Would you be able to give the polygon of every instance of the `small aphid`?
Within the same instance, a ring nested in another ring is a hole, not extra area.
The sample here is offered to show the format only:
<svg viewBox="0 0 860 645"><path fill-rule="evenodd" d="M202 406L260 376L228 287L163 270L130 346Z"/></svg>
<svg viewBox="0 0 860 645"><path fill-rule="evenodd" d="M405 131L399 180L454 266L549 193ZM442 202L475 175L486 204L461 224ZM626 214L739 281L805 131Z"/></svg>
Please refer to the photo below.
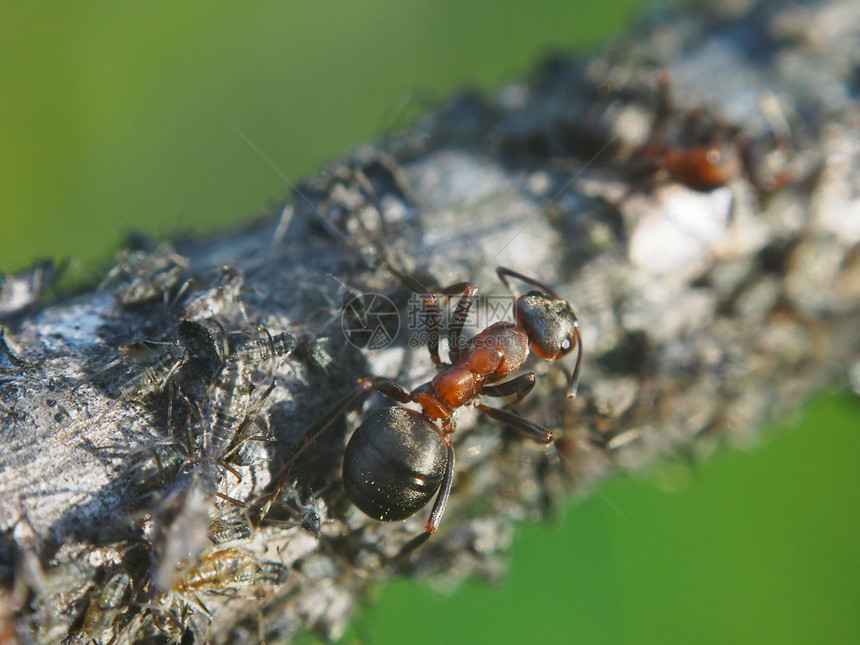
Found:
<svg viewBox="0 0 860 645"><path fill-rule="evenodd" d="M258 578L262 570L253 555L241 548L235 547L212 552L202 557L198 565L185 572L173 585L172 591L188 597L201 592L216 591L229 587L247 586L253 584Z"/></svg>
<svg viewBox="0 0 860 645"><path fill-rule="evenodd" d="M152 396L164 392L189 359L189 354L182 344L176 341L165 343L162 349L150 355L146 360L140 361L132 372L119 379L119 384L114 392L115 398L123 402L134 401L143 401ZM123 360L119 359L112 362L93 378L98 378ZM98 425L101 421L111 410L110 408L89 422L90 425ZM75 389L92 380L92 378L82 381Z"/></svg>
<svg viewBox="0 0 860 645"><path fill-rule="evenodd" d="M153 625L169 643L178 643L188 632L197 633L196 629L189 619L195 610L201 612L210 624L213 615L203 601L202 594L209 593L223 594L228 591L251 586L261 582L280 583L286 578L287 570L283 565L271 562L258 563L252 554L238 546L207 553L196 566L186 569L170 590L160 594L150 606L149 611ZM208 626L201 642L208 642Z"/></svg>
<svg viewBox="0 0 860 645"><path fill-rule="evenodd" d="M158 300L169 302L178 300L188 285L187 271L188 260L172 251L168 245L161 245L152 252L126 250L120 253L117 265L110 271L100 286L100 290L118 279L128 279L127 283L119 285L114 295L123 306L132 307Z"/></svg>
<svg viewBox="0 0 860 645"><path fill-rule="evenodd" d="M123 399L136 399L140 400L158 393L164 392L170 382L189 359L189 354L186 348L179 342L169 342L159 351L146 360L141 362L135 374L124 381L120 387L119 396Z"/></svg>
<svg viewBox="0 0 860 645"><path fill-rule="evenodd" d="M183 640L187 630L187 622L190 615L190 610L187 604L183 603L181 607L176 607L172 604L162 607L150 607L150 614L152 623L167 643L172 644L179 643Z"/></svg>
<svg viewBox="0 0 860 645"><path fill-rule="evenodd" d="M21 357L11 349L6 340L5 334L6 330L5 327L0 327L0 373L15 371L32 365L32 363Z"/></svg>
<svg viewBox="0 0 860 645"><path fill-rule="evenodd" d="M211 319L201 321L185 319L177 326L177 337L189 353L189 358L176 379L175 390L188 405L179 408L180 416L177 420L170 419L175 426L188 428L188 408L194 410L200 420L208 417L210 389L221 371L227 353L226 332L219 321ZM200 451L192 446L193 438L186 432L188 456L199 455Z"/></svg>
<svg viewBox="0 0 860 645"><path fill-rule="evenodd" d="M274 562L258 563L256 558L248 551L239 547L231 547L209 552L202 557L197 565L186 569L176 581L168 592L162 594L154 604L158 609L152 612L154 619L156 614L161 614L160 620L170 634L177 633L179 625L184 630L192 607L197 608L211 621L212 615L200 595L207 593L222 593L228 590L251 586L263 581L281 583L287 575L287 568ZM165 635L170 635L160 627Z"/></svg>
<svg viewBox="0 0 860 645"><path fill-rule="evenodd" d="M265 326L259 325L256 329L266 335L258 338L248 337L248 332L234 332L228 336L228 351L230 356L238 360L259 363L287 356L295 349L296 339L290 333L285 332L272 336Z"/></svg>
<svg viewBox="0 0 860 645"><path fill-rule="evenodd" d="M95 592L90 596L81 631L83 635L96 641L100 641L105 631L115 625L121 614L129 609L133 587L132 578L124 571L120 571L111 577Z"/></svg>
<svg viewBox="0 0 860 645"><path fill-rule="evenodd" d="M157 442L142 448L137 448L130 451L128 446L115 444L99 446L98 452L113 450L125 455L124 462L127 466L119 472L123 475L134 477L138 490L145 494L157 491L163 490L165 486L174 481L181 472L184 465L186 456L181 446L173 440L167 440L162 442Z"/></svg>
<svg viewBox="0 0 860 645"><path fill-rule="evenodd" d="M198 319L221 316L224 312L237 306L244 314L244 310L239 299L239 295L244 284L244 275L241 270L234 267L225 266L221 269L221 273L214 281L213 286L191 300L185 307L185 314L187 318Z"/></svg>
<svg viewBox="0 0 860 645"><path fill-rule="evenodd" d="M0 319L10 317L19 314L35 304L43 293L54 285L66 263L61 263L59 267L50 259L38 261L30 267L18 273L3 276L0 280Z"/></svg>
<svg viewBox="0 0 860 645"><path fill-rule="evenodd" d="M245 517L235 517L229 520L227 519L214 519L210 522L209 531L209 538L213 545L222 545L233 542L249 540L251 536L251 528Z"/></svg>
<svg viewBox="0 0 860 645"><path fill-rule="evenodd" d="M244 333L228 335L228 352L220 372L210 387L206 424L203 429L203 458L219 460L225 456L240 429L273 389L276 361L292 352L296 344L293 336L285 331L273 337L264 325L259 325L257 330L263 333L262 337L250 338ZM250 373L257 365L269 362L267 370L268 376L273 382L256 400L252 396L256 386Z"/></svg>
<svg viewBox="0 0 860 645"><path fill-rule="evenodd" d="M215 319L193 320L185 318L177 325L177 336L179 340L191 355L191 361L196 364L196 371L202 374L207 383L211 383L229 351L227 345L227 334L220 322Z"/></svg>
<svg viewBox="0 0 860 645"><path fill-rule="evenodd" d="M274 523L280 526L300 528L317 538L321 536L323 522L319 501L319 495L321 491L310 495L304 503L299 498L298 493L294 490L286 506L287 510L297 518L293 520L270 520Z"/></svg>
<svg viewBox="0 0 860 645"><path fill-rule="evenodd" d="M322 522L316 501L312 496L310 503L303 506L302 509L300 527L304 530L319 538L321 534Z"/></svg>
<svg viewBox="0 0 860 645"><path fill-rule="evenodd" d="M204 461L199 464L189 473L179 479L153 513L153 553L153 588L158 592L167 591L172 587L182 567L195 563L208 543L209 511L217 492L220 474L212 462Z"/></svg>
<svg viewBox="0 0 860 645"><path fill-rule="evenodd" d="M239 429L251 410L254 385L252 381L248 362L231 358L227 360L210 388L208 407L208 415L203 429L202 446L202 457L206 459L219 460L225 455Z"/></svg>
<svg viewBox="0 0 860 645"><path fill-rule="evenodd" d="M153 395L165 392L169 385L179 382L179 374L185 372L188 366L192 378L183 378L181 389L188 395L192 394L191 380L204 381L204 390L211 381L222 360L215 345L217 336L203 323L184 320L177 326L177 339L166 341L137 340L124 350L126 357L114 360L100 370L93 379L114 370L116 366L128 362L130 356L145 351L145 357L134 362L133 367L127 368L126 373L113 379L119 382L114 394L120 401L133 400L142 401Z"/></svg>

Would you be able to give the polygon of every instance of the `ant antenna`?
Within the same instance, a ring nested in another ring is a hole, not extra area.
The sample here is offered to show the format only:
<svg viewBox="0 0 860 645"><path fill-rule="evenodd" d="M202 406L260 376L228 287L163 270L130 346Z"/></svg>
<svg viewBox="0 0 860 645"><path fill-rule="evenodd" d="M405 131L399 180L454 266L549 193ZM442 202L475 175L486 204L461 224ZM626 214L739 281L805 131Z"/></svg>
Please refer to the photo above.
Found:
<svg viewBox="0 0 860 645"><path fill-rule="evenodd" d="M575 398L577 393L579 382L581 368L582 354L582 342L578 322L577 320L574 329L574 333L577 346L577 357L575 363L574 370L571 376L566 394L567 398Z"/></svg>

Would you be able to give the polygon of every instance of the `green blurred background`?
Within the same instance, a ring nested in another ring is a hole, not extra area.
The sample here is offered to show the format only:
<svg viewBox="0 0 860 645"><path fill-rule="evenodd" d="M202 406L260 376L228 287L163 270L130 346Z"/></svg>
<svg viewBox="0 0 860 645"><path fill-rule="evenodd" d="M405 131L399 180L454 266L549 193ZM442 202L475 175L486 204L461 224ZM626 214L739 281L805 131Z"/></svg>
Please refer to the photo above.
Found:
<svg viewBox="0 0 860 645"><path fill-rule="evenodd" d="M254 213L288 192L287 182L314 172L325 160L402 122L414 109L467 83L488 89L525 74L547 48L581 48L597 44L629 23L638 11L638 1L602 2L378 2L291 2L1 3L0 23L0 269L18 270L40 256L75 256L94 268L105 264L131 228L157 235L221 227ZM519 528L508 581L498 589L471 583L450 599L441 599L425 587L404 580L375 591L375 602L361 612L345 640L375 643L513 643L860 642L860 471L859 402L852 394L825 395L751 452L727 452L698 467L669 463L634 480L617 479L602 486L599 493L570 505L562 523ZM264 154L255 151L237 132L244 133Z"/></svg>

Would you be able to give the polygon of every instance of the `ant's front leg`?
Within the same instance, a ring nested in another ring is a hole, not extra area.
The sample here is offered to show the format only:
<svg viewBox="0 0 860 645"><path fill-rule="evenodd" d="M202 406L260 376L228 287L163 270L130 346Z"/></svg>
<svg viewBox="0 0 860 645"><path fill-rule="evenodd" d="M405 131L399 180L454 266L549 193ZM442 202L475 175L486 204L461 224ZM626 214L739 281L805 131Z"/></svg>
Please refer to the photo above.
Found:
<svg viewBox="0 0 860 645"><path fill-rule="evenodd" d="M442 362L439 353L440 323L440 313L438 303L435 296L429 294L424 297L423 303L425 312L426 324L428 337L427 344L431 359L436 367L441 366Z"/></svg>
<svg viewBox="0 0 860 645"><path fill-rule="evenodd" d="M436 294L430 293L429 289L413 277L405 275L399 275L400 280L416 294L422 297L428 337L428 349L432 360L435 366L439 367L442 363L439 353L439 346L441 322L441 314ZM463 282L435 290L440 295L444 296L464 293L456 308L449 329L449 349L450 359L453 363L459 354L459 342L465 320L478 288L467 282Z"/></svg>
<svg viewBox="0 0 860 645"><path fill-rule="evenodd" d="M448 330L449 350L449 360L453 363L459 358L462 330L478 289L476 285L466 282L458 283L447 287L436 289L436 293L431 293L426 287L410 276L400 275L401 281L409 288L413 290L413 296L417 295L421 298L428 337L427 344L431 359L437 368L443 364L439 354L440 329L442 317L437 295L444 296L463 294L453 313ZM410 299L410 304L415 302Z"/></svg>
<svg viewBox="0 0 860 645"><path fill-rule="evenodd" d="M471 308L478 290L476 285L467 283L463 290L463 294L455 309L448 331L449 347L449 351L450 359L452 363L456 362L459 358L461 349L460 344L463 329L468 313Z"/></svg>
<svg viewBox="0 0 860 645"><path fill-rule="evenodd" d="M421 298L426 328L428 336L427 345L431 359L436 367L440 366L442 362L439 353L440 322L441 316L436 296L432 294L426 286L412 276L396 271L397 276L406 287L412 291L409 302L410 306L410 317L414 312L412 308L418 303L412 298Z"/></svg>

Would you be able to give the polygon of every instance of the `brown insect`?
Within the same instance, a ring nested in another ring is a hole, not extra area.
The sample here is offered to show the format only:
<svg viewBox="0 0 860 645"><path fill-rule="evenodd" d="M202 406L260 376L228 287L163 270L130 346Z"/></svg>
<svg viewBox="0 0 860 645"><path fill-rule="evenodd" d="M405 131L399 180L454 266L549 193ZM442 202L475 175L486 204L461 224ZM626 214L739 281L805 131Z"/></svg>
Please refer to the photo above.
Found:
<svg viewBox="0 0 860 645"><path fill-rule="evenodd" d="M358 396L375 390L399 403L418 403L422 411L392 406L370 414L353 434L346 448L343 465L343 479L347 494L359 509L376 520L389 521L404 519L416 513L437 495L424 531L406 547L410 550L424 542L438 527L452 487L454 463L452 435L455 429L455 411L482 396L523 398L536 384L533 371L505 381L524 364L530 350L543 360L556 360L577 349L576 363L566 395L575 396L579 378L582 350L578 319L571 305L546 285L509 269L499 267L496 272L515 297L515 322L496 322L461 345L462 330L479 288L466 283L443 290L449 294L463 291L448 331L450 362L444 363L439 356L440 311L435 296L426 293L423 300L427 317L429 354L438 371L433 378L410 392L385 377L362 378L355 390L317 420L303 436L278 477L276 487L261 511L264 517L287 482L298 457ZM551 444L553 432L515 413L476 402L476 408L489 417L525 433L538 442ZM508 279L515 279L537 288L524 295L517 296Z"/></svg>

